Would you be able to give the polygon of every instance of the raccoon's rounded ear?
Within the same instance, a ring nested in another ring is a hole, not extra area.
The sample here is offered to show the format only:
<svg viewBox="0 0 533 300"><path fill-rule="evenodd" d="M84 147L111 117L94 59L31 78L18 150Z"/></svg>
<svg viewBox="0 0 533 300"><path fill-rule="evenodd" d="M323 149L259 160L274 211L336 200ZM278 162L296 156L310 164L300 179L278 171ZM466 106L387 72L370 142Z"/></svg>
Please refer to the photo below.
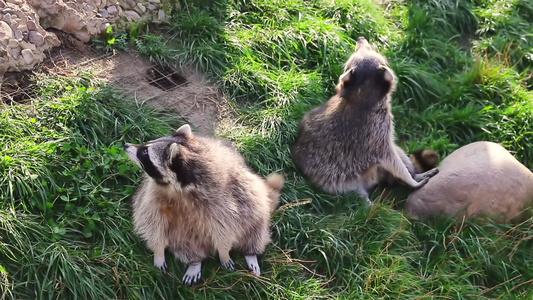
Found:
<svg viewBox="0 0 533 300"><path fill-rule="evenodd" d="M353 67L349 69L339 77L339 82L337 86L337 90L339 90L343 88L346 84L348 82L353 78L355 78L355 67L354 69Z"/></svg>
<svg viewBox="0 0 533 300"><path fill-rule="evenodd" d="M384 67L383 70L383 76L384 80L390 83L392 83L394 80L394 75L392 71L388 67Z"/></svg>
<svg viewBox="0 0 533 300"><path fill-rule="evenodd" d="M169 161L170 160L172 160L175 156L179 154L179 147L177 143L172 143L169 147L168 154Z"/></svg>
<svg viewBox="0 0 533 300"><path fill-rule="evenodd" d="M186 137L192 136L192 132L191 128L189 124L185 124L176 130L172 135L173 136L177 136L182 135Z"/></svg>

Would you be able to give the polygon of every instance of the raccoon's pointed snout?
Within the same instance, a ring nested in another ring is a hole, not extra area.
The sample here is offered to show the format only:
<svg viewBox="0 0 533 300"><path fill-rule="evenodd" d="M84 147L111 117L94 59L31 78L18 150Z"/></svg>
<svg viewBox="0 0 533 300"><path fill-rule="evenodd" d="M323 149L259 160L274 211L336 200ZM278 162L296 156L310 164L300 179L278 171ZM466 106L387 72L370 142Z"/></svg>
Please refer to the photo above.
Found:
<svg viewBox="0 0 533 300"><path fill-rule="evenodd" d="M359 37L357 40L355 52L365 49L366 50L371 50L370 44L368 42L364 37Z"/></svg>
<svg viewBox="0 0 533 300"><path fill-rule="evenodd" d="M125 149L127 149L131 146L133 145L130 143L123 143L124 150Z"/></svg>

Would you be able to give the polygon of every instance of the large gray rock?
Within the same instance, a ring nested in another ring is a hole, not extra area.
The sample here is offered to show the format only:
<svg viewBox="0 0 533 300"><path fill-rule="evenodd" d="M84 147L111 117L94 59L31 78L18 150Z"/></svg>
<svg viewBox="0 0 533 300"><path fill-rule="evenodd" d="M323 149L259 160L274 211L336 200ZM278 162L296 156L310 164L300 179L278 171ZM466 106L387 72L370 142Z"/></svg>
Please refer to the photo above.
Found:
<svg viewBox="0 0 533 300"><path fill-rule="evenodd" d="M406 212L414 218L423 219L435 216L449 216L458 219L470 219L483 216L489 217L495 221L504 223L517 221L526 217L526 211L533 203L533 173L513 157L506 149L499 145L491 142L475 142L456 150L443 160L439 167L440 172L436 175L422 188L410 194L406 203Z"/></svg>

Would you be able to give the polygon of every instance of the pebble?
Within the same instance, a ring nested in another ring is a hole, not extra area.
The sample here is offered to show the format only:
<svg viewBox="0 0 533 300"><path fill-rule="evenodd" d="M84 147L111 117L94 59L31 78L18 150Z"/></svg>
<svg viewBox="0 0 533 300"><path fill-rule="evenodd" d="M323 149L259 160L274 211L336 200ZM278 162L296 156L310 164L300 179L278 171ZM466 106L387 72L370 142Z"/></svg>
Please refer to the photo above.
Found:
<svg viewBox="0 0 533 300"><path fill-rule="evenodd" d="M146 7L141 3L137 3L137 8L138 6L142 13L143 11L143 14L146 10Z"/></svg>
<svg viewBox="0 0 533 300"><path fill-rule="evenodd" d="M32 63L34 59L32 51L29 49L25 49L21 51L21 53L24 59L27 64L31 64Z"/></svg>
<svg viewBox="0 0 533 300"><path fill-rule="evenodd" d="M9 52L12 58L13 57L16 61L20 55L21 49L18 47L14 48L11 48L9 51Z"/></svg>
<svg viewBox="0 0 533 300"><path fill-rule="evenodd" d="M8 44L8 47L11 48L15 48L19 46L19 42L15 39L11 39Z"/></svg>
<svg viewBox="0 0 533 300"><path fill-rule="evenodd" d="M157 13L158 20L164 20L166 16L165 15L164 11L161 9L158 11L158 15Z"/></svg>
<svg viewBox="0 0 533 300"><path fill-rule="evenodd" d="M19 30L15 30L14 35L15 39L20 40L24 39L23 38L23 35L21 31Z"/></svg>
<svg viewBox="0 0 533 300"><path fill-rule="evenodd" d="M37 27L34 21L30 20L28 21L27 21L26 25L29 31L33 31L37 30Z"/></svg>
<svg viewBox="0 0 533 300"><path fill-rule="evenodd" d="M100 32L106 32L107 28L112 25L109 24L111 23L102 23L100 27Z"/></svg>
<svg viewBox="0 0 533 300"><path fill-rule="evenodd" d="M156 6L152 4L148 4L147 6L149 10L155 10L157 7Z"/></svg>
<svg viewBox="0 0 533 300"><path fill-rule="evenodd" d="M9 39L13 37L13 32L11 28L6 22L2 21L0 21L0 37L1 39L8 38L10 38Z"/></svg>
<svg viewBox="0 0 533 300"><path fill-rule="evenodd" d="M134 8L136 6L136 2L133 0L126 0L124 1L128 4L129 8Z"/></svg>
<svg viewBox="0 0 533 300"><path fill-rule="evenodd" d="M107 7L107 12L110 14L115 14L117 12L117 8L114 6L111 6Z"/></svg>
<svg viewBox="0 0 533 300"><path fill-rule="evenodd" d="M37 45L35 46L40 46L44 44L44 37L39 32L35 31L30 31L28 35L28 39L30 43Z"/></svg>
<svg viewBox="0 0 533 300"><path fill-rule="evenodd" d="M20 41L20 46L24 49L33 50L31 51L36 51L36 46L33 44L28 42L22 41L21 43Z"/></svg>
<svg viewBox="0 0 533 300"><path fill-rule="evenodd" d="M3 19L5 23L6 21L6 23L11 25L12 21L11 16L11 14L5 14L5 15Z"/></svg>
<svg viewBox="0 0 533 300"><path fill-rule="evenodd" d="M160 0L148 0L148 2L153 3L160 3Z"/></svg>
<svg viewBox="0 0 533 300"><path fill-rule="evenodd" d="M126 10L125 12L124 10L124 15L125 13L126 17L130 17L131 19L135 21L141 19L140 15L136 12L131 10Z"/></svg>
<svg viewBox="0 0 533 300"><path fill-rule="evenodd" d="M99 12L100 16L104 18L108 18L110 16L108 11L105 9L100 9Z"/></svg>

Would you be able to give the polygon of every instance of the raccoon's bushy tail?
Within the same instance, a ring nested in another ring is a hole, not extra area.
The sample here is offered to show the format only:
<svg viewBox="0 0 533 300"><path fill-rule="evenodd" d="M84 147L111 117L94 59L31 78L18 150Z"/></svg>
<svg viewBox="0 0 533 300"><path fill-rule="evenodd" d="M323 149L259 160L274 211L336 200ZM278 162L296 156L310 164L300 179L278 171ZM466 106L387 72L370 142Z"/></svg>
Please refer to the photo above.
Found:
<svg viewBox="0 0 533 300"><path fill-rule="evenodd" d="M277 207L279 203L279 195L284 183L284 177L282 174L276 173L272 173L266 177L266 181L267 185L271 188L271 190L269 194L269 197L271 201L271 212L273 212Z"/></svg>

